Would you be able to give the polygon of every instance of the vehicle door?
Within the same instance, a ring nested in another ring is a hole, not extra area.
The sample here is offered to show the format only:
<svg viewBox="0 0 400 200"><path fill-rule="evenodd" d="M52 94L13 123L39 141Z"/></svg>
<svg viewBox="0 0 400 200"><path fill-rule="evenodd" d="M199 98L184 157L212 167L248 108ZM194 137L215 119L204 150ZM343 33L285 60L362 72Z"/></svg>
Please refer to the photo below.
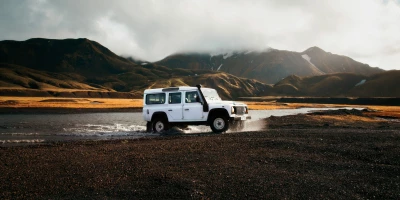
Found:
<svg viewBox="0 0 400 200"><path fill-rule="evenodd" d="M204 121L203 105L202 105L200 96L198 92L199 91L186 91L185 94L185 100L183 106L183 117L184 121Z"/></svg>
<svg viewBox="0 0 400 200"><path fill-rule="evenodd" d="M146 121L150 121L152 116L154 112L162 111L166 112L167 111L166 98L166 93L154 93L150 94L147 94L145 95L143 111L143 115Z"/></svg>
<svg viewBox="0 0 400 200"><path fill-rule="evenodd" d="M182 105L183 107L182 100L182 94L183 93L179 92L168 93L168 104L167 113L170 119L173 119L170 121L181 121L183 117L182 110Z"/></svg>

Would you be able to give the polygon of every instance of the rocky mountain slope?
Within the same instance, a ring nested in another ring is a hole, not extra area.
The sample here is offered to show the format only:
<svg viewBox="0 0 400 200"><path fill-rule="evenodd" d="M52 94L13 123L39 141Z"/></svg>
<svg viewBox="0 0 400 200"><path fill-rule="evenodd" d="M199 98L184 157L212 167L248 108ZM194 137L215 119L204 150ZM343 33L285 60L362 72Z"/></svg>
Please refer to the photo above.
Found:
<svg viewBox="0 0 400 200"><path fill-rule="evenodd" d="M166 86L193 85L200 84L212 86L219 82L217 89L221 91L224 98L231 98L240 95L250 96L254 94L263 95L259 93L269 86L254 80L246 79L215 71L196 69L173 69L163 66L146 62L138 62L118 56L98 43L87 39L75 39L55 40L38 38L25 41L0 41L0 83L1 95L9 94L27 96L32 95L55 94L66 96L76 96L77 91L116 92L128 92L140 96L144 89ZM240 87L236 86L236 82L242 84ZM235 91L228 91L235 87ZM69 92L73 95L65 94Z"/></svg>
<svg viewBox="0 0 400 200"><path fill-rule="evenodd" d="M351 89L348 93L349 96L370 97L400 97L400 86L399 88L400 80L400 70L394 70L376 74L372 75L364 79L357 83L355 87Z"/></svg>
<svg viewBox="0 0 400 200"><path fill-rule="evenodd" d="M303 52L295 52L272 49L268 49L261 51L244 51L230 52L221 54L191 53L187 53L171 55L156 63L162 65L172 68L199 69L205 69L230 73L236 76L255 79L265 83L274 84L286 77L291 75L304 76L311 76L342 72L355 73L365 75L370 75L384 71L378 68L373 68L366 64L355 61L349 57L337 55L327 52L317 47L312 47Z"/></svg>
<svg viewBox="0 0 400 200"><path fill-rule="evenodd" d="M400 70L393 70L368 76L351 73L340 73L306 77L301 77L293 75L286 78L274 85L270 93L275 95L294 96L332 97L400 97L400 89L398 86L400 78Z"/></svg>
<svg viewBox="0 0 400 200"><path fill-rule="evenodd" d="M0 63L5 63L17 65L37 70L52 72L75 73L90 78L125 72L131 70L136 65L124 58L118 56L97 42L86 39L71 39L57 40L49 39L35 38L24 41L2 41L0 44Z"/></svg>

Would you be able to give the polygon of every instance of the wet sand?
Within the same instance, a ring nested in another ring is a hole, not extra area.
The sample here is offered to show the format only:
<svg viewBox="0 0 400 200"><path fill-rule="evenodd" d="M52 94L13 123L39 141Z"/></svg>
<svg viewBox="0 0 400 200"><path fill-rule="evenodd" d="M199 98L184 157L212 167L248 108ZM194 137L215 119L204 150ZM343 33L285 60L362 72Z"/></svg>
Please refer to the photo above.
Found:
<svg viewBox="0 0 400 200"><path fill-rule="evenodd" d="M162 137L130 140L69 142L12 147L0 147L0 199L70 199L83 198L102 199L106 198L139 199L279 199L287 198L336 199L400 199L400 132L398 120L370 120L366 113L325 113L268 118L265 122L265 129L261 131L219 134L168 135ZM353 123L343 124L341 118L356 119Z"/></svg>

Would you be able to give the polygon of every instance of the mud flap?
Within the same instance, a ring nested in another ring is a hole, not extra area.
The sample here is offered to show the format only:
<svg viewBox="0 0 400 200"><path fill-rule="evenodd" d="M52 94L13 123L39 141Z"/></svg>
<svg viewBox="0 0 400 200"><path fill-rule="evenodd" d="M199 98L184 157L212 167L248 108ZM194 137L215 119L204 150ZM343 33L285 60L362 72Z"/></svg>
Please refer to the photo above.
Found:
<svg viewBox="0 0 400 200"><path fill-rule="evenodd" d="M152 128L152 122L147 122L146 125L146 132L152 132L153 131Z"/></svg>

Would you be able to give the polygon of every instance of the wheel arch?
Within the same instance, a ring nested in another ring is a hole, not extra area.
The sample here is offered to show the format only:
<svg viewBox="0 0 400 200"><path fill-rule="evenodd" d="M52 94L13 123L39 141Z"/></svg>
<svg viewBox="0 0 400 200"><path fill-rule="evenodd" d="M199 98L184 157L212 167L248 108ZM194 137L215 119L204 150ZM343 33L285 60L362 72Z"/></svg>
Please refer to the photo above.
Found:
<svg viewBox="0 0 400 200"><path fill-rule="evenodd" d="M211 110L210 111L207 119L207 123L209 124L211 123L211 119L215 116L223 116L227 118L228 119L229 119L229 115L226 109L220 108L216 108Z"/></svg>
<svg viewBox="0 0 400 200"><path fill-rule="evenodd" d="M160 117L162 117L168 120L169 121L167 114L164 112L157 112L153 113L153 114L151 118L151 122L152 121L157 118Z"/></svg>

